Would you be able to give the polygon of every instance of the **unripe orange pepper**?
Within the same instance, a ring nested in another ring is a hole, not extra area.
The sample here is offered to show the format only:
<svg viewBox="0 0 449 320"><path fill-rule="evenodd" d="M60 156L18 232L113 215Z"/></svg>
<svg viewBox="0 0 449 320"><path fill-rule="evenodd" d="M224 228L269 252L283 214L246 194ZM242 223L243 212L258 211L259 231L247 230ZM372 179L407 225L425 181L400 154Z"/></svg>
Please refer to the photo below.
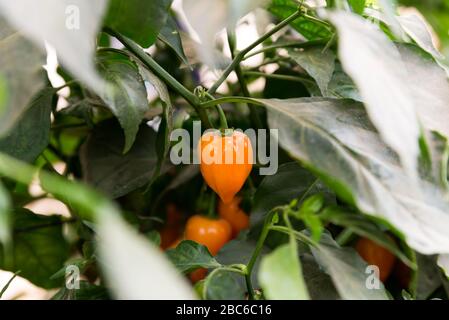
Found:
<svg viewBox="0 0 449 320"><path fill-rule="evenodd" d="M230 130L230 132L223 134L217 131L213 132L207 132L202 136L198 145L198 151L200 158L200 167L203 177L206 182L220 197L223 202L227 203L231 202L236 193L241 189L250 173L252 168L253 154L251 143L249 138L243 133L238 131Z"/></svg>
<svg viewBox="0 0 449 320"><path fill-rule="evenodd" d="M239 197L234 197L232 201L227 204L221 201L219 202L218 206L218 210L219 216L229 222L232 228L232 236L235 237L243 230L249 228L249 217L239 206L242 199Z"/></svg>
<svg viewBox="0 0 449 320"><path fill-rule="evenodd" d="M368 265L374 265L378 267L380 272L379 279L383 282L388 278L392 271L396 261L396 257L388 250L367 238L360 238L356 244L356 250L362 258L366 261Z"/></svg>

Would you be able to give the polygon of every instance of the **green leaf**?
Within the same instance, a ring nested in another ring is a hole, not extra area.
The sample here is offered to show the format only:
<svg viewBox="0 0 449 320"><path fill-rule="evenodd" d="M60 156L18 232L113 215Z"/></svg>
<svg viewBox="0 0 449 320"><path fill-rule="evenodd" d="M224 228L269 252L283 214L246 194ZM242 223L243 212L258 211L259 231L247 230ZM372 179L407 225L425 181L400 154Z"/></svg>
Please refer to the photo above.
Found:
<svg viewBox="0 0 449 320"><path fill-rule="evenodd" d="M356 234L362 237L368 238L386 249L395 255L408 266L414 268L415 264L410 260L408 256L403 253L397 245L390 237L386 235L385 230L377 223L373 221L368 217L361 214L352 213L348 210L346 210L336 207L327 207L323 212L321 218L336 225L347 228Z"/></svg>
<svg viewBox="0 0 449 320"><path fill-rule="evenodd" d="M154 87L158 94L162 102L163 107L162 120L158 130L157 138L156 143L156 147L158 159L157 168L154 175L158 175L163 163L165 160L169 151L170 143L169 137L172 131L173 123L172 119L173 115L173 107L171 103L170 96L166 85L155 75L145 67L136 59L135 60L139 71L143 79Z"/></svg>
<svg viewBox="0 0 449 320"><path fill-rule="evenodd" d="M38 286L45 288L54 288L60 286L62 282L61 279L51 279L51 276L63 267L65 261L68 257L69 252L69 248L62 234L62 224L61 217L57 216L44 216L35 214L28 210L24 209L15 209L13 217L13 250L10 254L4 247L0 254L0 268L6 270L14 272L21 270L20 275Z"/></svg>
<svg viewBox="0 0 449 320"><path fill-rule="evenodd" d="M447 111L447 105L446 101L449 101L449 88L447 85L447 74L435 61L431 56L414 45L396 44L398 49L404 66L407 73L407 84L410 88L412 97L415 101L416 111L424 128L429 130L433 130L438 132L446 137L449 137L449 114Z"/></svg>
<svg viewBox="0 0 449 320"><path fill-rule="evenodd" d="M335 55L332 51L328 49L324 51L324 49L319 47L311 47L313 48L299 49L289 49L289 56L311 76L317 83L323 96L328 96L328 86L332 78L335 68Z"/></svg>
<svg viewBox="0 0 449 320"><path fill-rule="evenodd" d="M323 25L316 22L310 20L304 17L300 17L290 24L291 26L302 35L306 38L310 40L317 39L330 38L330 33ZM273 0L271 4L268 8L269 11L280 19L284 19L294 13L298 10L298 4L293 0Z"/></svg>
<svg viewBox="0 0 449 320"><path fill-rule="evenodd" d="M109 82L103 88L101 97L109 107L111 111L118 119L125 134L125 144L123 148L123 153L128 152L134 143L139 126L144 118L145 114L149 109L146 90L143 80L134 64L122 56L117 54L103 53L99 55L97 60L100 71Z"/></svg>
<svg viewBox="0 0 449 320"><path fill-rule="evenodd" d="M417 162L419 154L419 148L420 126L416 112L417 105L410 87L407 73L400 54L394 45L380 29L368 24L360 17L348 12L335 12L330 14L330 19L339 31L339 57L345 70L352 78L360 90L368 115L384 141L397 153L406 172L412 178L417 177ZM355 45L359 50L351 50Z"/></svg>
<svg viewBox="0 0 449 320"><path fill-rule="evenodd" d="M150 46L155 42L160 31L166 23L168 16L168 12L173 0L153 0L144 2L137 0L110 0L107 14L104 21L105 25L126 36L132 39L140 45L146 48Z"/></svg>
<svg viewBox="0 0 449 320"><path fill-rule="evenodd" d="M418 267L415 275L415 279L413 280L415 289L414 288L416 300L423 300L428 299L431 295L437 289L442 285L442 281L441 272L438 267L436 261L436 257L417 254L416 257L416 262Z"/></svg>
<svg viewBox="0 0 449 320"><path fill-rule="evenodd" d="M249 262L254 252L256 245L255 241L248 241L237 239L229 242L222 247L216 257L218 262L223 265L242 264L247 265ZM252 276L251 278L254 289L259 287L258 276L261 258L269 252L265 246L257 258L252 271ZM245 286L245 281L243 277L240 277L241 286Z"/></svg>
<svg viewBox="0 0 449 320"><path fill-rule="evenodd" d="M51 88L47 88L38 93L32 100L30 105L9 133L0 139L0 151L10 155L18 159L29 162L34 162L47 146L49 142L50 136L52 102L55 90Z"/></svg>
<svg viewBox="0 0 449 320"><path fill-rule="evenodd" d="M115 298L137 300L171 299L178 300L190 300L195 298L195 293L184 277L179 274L160 249L152 244L146 239L140 236L128 225L121 220L119 216L113 215L100 215L98 224L99 248L99 260L106 278Z"/></svg>
<svg viewBox="0 0 449 320"><path fill-rule="evenodd" d="M344 72L340 63L336 62L335 66L335 70L331 80L328 85L329 96L336 98L344 98L351 99L356 101L363 102L359 92L356 86L350 77Z"/></svg>
<svg viewBox="0 0 449 320"><path fill-rule="evenodd" d="M0 56L2 57L0 61L0 137L10 131L22 114L28 108L31 98L45 85L42 66L45 60L41 51L21 35L10 28L2 17L0 17Z"/></svg>
<svg viewBox="0 0 449 320"><path fill-rule="evenodd" d="M213 271L208 275L203 284L202 290L202 294L205 299L216 300L242 300L245 298L246 288L239 279L243 277L235 272L231 272L224 269L218 268Z"/></svg>
<svg viewBox="0 0 449 320"><path fill-rule="evenodd" d="M39 48L43 48L44 40L56 50L59 60L63 66L92 89L99 93L103 82L96 71L93 59L95 50L95 40L101 24L101 19L107 4L107 0L61 0L57 1L49 0L36 1L20 0L14 1L0 0L0 10L3 16L15 27L27 37L31 39ZM2 63L11 64L7 67L16 72L16 70L26 70L34 77L26 78L20 78L8 75L7 78L16 81L11 87L18 86L22 87L24 83L30 83L39 88L40 81L34 75L44 63L41 57L37 60L36 49L28 45L14 54L11 50L8 59L3 59L5 53L1 51ZM14 95L24 95L24 99L31 97L36 91L30 94L18 90ZM15 36L8 41L17 41L18 36ZM37 66L37 61L42 62ZM18 63L12 63L15 59ZM5 70L2 65L1 70Z"/></svg>
<svg viewBox="0 0 449 320"><path fill-rule="evenodd" d="M439 187L422 180L418 181L419 191L413 187L416 183L410 181L399 165L397 156L385 145L369 120L361 104L346 100L303 98L284 100L256 100L268 106L268 120L270 128L279 130L279 141L281 146L287 150L292 157L299 160L314 172L346 202L354 205L364 213L378 216L385 219L406 236L406 240L409 246L423 253L430 254L448 252L449 240L446 230L449 226L449 204L445 199L444 192Z"/></svg>
<svg viewBox="0 0 449 320"><path fill-rule="evenodd" d="M277 206L289 204L293 199L298 198L307 193L313 193L326 190L320 182L317 182L317 178L308 171L302 168L296 163L288 163L280 166L276 174L265 177L259 186L254 196L252 211L250 217L251 225L253 226L262 222L266 214L273 208Z"/></svg>
<svg viewBox="0 0 449 320"><path fill-rule="evenodd" d="M410 15L402 15L397 18L402 27L409 36L424 50L436 58L443 58L442 54L437 50L434 43L433 36L430 32L426 24L427 23L423 18L416 14L412 14Z"/></svg>
<svg viewBox="0 0 449 320"><path fill-rule="evenodd" d="M11 238L12 217L11 212L11 201L9 193L0 180L0 242L4 245L9 245Z"/></svg>
<svg viewBox="0 0 449 320"><path fill-rule="evenodd" d="M291 244L286 244L277 248L271 253L264 257L261 262L259 274L259 282L263 290L264 295L267 299L274 300L305 300L309 299L308 292L302 274L300 262L297 253Z"/></svg>
<svg viewBox="0 0 449 320"><path fill-rule="evenodd" d="M122 196L147 184L153 176L157 161L157 156L155 148L156 134L153 129L144 124L141 125L134 144L127 154L122 153L124 142L123 135L117 122L113 120L108 120L97 125L86 141L81 150L81 162L83 170L84 180L113 198L117 198Z"/></svg>
<svg viewBox="0 0 449 320"><path fill-rule="evenodd" d="M76 266L80 271L80 273L83 273L88 266L92 263L92 259L78 258L74 259L72 259L66 262L64 266L50 277L52 279L64 278L66 275L66 270L68 266Z"/></svg>
<svg viewBox="0 0 449 320"><path fill-rule="evenodd" d="M354 12L358 14L362 15L364 11L366 3L366 0L348 0L348 2Z"/></svg>
<svg viewBox="0 0 449 320"><path fill-rule="evenodd" d="M183 46L176 21L173 15L169 15L166 22L161 31L159 35L159 39L172 49L186 66L190 66L186 56L184 51Z"/></svg>
<svg viewBox="0 0 449 320"><path fill-rule="evenodd" d="M431 162L429 163L421 164L420 168L422 172L421 175L427 180L437 185L439 185L446 190L449 190L449 186L447 176L447 166L449 155L449 142L447 138L440 134L434 131L427 133L426 141L430 159L426 159Z"/></svg>
<svg viewBox="0 0 449 320"><path fill-rule="evenodd" d="M57 292L51 299L54 300L110 300L109 294L104 287L93 284L86 281L79 281L79 289L68 289L64 287Z"/></svg>
<svg viewBox="0 0 449 320"><path fill-rule="evenodd" d="M336 300L340 299L340 298L330 276L323 271L317 263L311 253L305 253L301 255L301 263L303 271L304 279L306 282L309 294L312 300Z"/></svg>
<svg viewBox="0 0 449 320"><path fill-rule="evenodd" d="M311 246L312 253L321 267L330 275L338 292L343 299L354 300L388 300L388 295L382 283L379 280L379 289L374 288L370 289L367 285L369 274L365 273L367 269L367 265L353 248L342 248L333 240L329 234L324 233L319 243L316 247Z"/></svg>
<svg viewBox="0 0 449 320"><path fill-rule="evenodd" d="M205 268L209 269L213 268L217 268L222 265L211 255L206 247L193 241L188 240L183 240L176 248L172 249L166 251L168 257L181 273L188 273L195 270L199 268Z"/></svg>

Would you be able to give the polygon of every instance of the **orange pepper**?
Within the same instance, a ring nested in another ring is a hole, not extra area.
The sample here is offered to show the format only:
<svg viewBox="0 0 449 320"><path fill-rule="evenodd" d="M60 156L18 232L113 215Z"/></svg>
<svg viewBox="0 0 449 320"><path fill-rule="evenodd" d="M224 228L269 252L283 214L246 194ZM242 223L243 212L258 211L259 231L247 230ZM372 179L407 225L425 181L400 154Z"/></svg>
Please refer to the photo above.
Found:
<svg viewBox="0 0 449 320"><path fill-rule="evenodd" d="M356 244L356 250L362 258L366 261L368 265L374 265L378 267L380 272L379 279L383 282L388 278L392 271L396 261L396 257L388 250L367 238L360 238Z"/></svg>
<svg viewBox="0 0 449 320"><path fill-rule="evenodd" d="M220 201L218 205L218 212L220 217L228 221L232 228L232 236L235 237L243 230L249 228L249 217L239 206L242 199L240 197L236 197L229 203L225 203Z"/></svg>
<svg viewBox="0 0 449 320"><path fill-rule="evenodd" d="M223 202L227 203L231 202L236 193L241 189L250 173L252 168L253 153L250 139L242 132L232 130L230 134L223 135L219 132L210 132L206 133L202 136L198 145L198 152L200 156L200 167L202 175L207 184L218 194Z"/></svg>
<svg viewBox="0 0 449 320"><path fill-rule="evenodd" d="M209 251L212 255L216 255L223 245L227 243L231 239L232 229L229 223L223 219L213 219L199 215L193 215L187 222L185 232L185 239L194 241L207 247Z"/></svg>

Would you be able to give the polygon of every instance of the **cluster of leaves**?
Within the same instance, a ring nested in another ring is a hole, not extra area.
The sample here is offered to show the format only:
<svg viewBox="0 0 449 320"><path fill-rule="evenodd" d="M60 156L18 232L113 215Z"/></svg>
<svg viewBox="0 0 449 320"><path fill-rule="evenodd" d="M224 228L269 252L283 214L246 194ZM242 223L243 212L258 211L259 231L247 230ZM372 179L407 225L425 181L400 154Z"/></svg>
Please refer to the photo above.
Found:
<svg viewBox="0 0 449 320"><path fill-rule="evenodd" d="M54 299L160 298L187 299L198 296L205 299L411 299L448 298L449 213L447 174L449 126L447 69L444 58L436 49L425 23L418 16L400 16L388 1L333 0L318 8L308 1L282 0L262 1L184 0L184 12L203 44L195 43L185 30L181 17L171 10L172 0L101 0L17 1L0 0L0 241L0 269L16 272L43 288L63 287L66 265L76 265L84 276L79 289L61 288ZM276 174L263 178L254 169L244 194L249 201L251 228L229 243L213 258L203 245L187 240L163 254L158 247L166 203L174 203L188 216L195 213L203 182L195 165L175 166L168 160L170 132L177 127L192 130L193 120L200 120L205 128L218 125L222 108L231 128L278 128L280 167ZM403 286L392 279L374 291L366 286L366 264L351 246L359 236L368 238L388 249L411 270L411 281ZM236 51L235 22L259 5L276 25L243 50ZM67 204L71 217L42 216L23 208L39 198L55 198ZM63 83L50 85L51 70L44 71L44 40L56 50L61 67L55 70ZM201 75L204 68L221 68L219 78L208 90L208 99L204 100ZM200 268L210 269L207 278L195 285L196 293L181 274ZM230 59L215 47L216 32L228 27ZM256 55L262 58L256 67L241 63ZM78 13L83 18L79 27L66 16ZM28 187L38 181L43 192L36 196ZM265 85L259 90L249 90L251 84L263 78ZM230 73L235 72L239 81L227 80ZM54 165L63 163L63 172L57 171Z"/></svg>

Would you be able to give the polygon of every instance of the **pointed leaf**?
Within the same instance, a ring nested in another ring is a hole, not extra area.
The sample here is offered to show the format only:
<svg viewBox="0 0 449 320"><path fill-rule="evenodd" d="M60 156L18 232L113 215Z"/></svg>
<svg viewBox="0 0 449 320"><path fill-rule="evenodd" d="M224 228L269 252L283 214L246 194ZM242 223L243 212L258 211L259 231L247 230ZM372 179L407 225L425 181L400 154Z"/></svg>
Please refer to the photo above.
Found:
<svg viewBox="0 0 449 320"><path fill-rule="evenodd" d="M220 267L221 265L209 252L205 246L189 240L185 240L180 243L176 248L168 250L167 253L168 257L181 273L188 273L196 269L201 268L207 268L207 269Z"/></svg>
<svg viewBox="0 0 449 320"><path fill-rule="evenodd" d="M318 262L331 277L338 292L343 299L354 300L388 300L388 296L382 283L379 280L379 288L370 289L367 285L368 274L366 272L367 265L353 248L340 248L336 242L331 238L329 234L323 234L321 241L316 247L311 247L312 252Z"/></svg>

